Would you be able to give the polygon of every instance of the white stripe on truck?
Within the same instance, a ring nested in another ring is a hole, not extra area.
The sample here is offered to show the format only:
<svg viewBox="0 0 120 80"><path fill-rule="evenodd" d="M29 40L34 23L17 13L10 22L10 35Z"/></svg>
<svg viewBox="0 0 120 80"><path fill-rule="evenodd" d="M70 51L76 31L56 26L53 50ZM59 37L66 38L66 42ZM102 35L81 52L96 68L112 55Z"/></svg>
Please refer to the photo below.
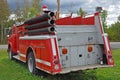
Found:
<svg viewBox="0 0 120 80"><path fill-rule="evenodd" d="M46 39L49 39L51 37L47 35L45 36L46 35L42 36L27 36L21 37L18 39L23 40L33 40L44 39L42 40Z"/></svg>
<svg viewBox="0 0 120 80"><path fill-rule="evenodd" d="M51 63L50 62L39 59L36 59L36 62L41 63L48 66L51 66Z"/></svg>
<svg viewBox="0 0 120 80"><path fill-rule="evenodd" d="M55 36L54 35L51 39L52 49L54 57L55 55L56 57L56 52L55 41L54 40Z"/></svg>

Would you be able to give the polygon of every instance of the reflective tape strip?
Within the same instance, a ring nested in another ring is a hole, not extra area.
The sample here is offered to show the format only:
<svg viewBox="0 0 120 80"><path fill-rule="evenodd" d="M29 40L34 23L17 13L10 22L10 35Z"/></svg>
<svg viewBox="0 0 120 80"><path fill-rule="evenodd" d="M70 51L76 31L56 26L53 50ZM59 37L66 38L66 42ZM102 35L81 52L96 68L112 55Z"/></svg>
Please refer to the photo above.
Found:
<svg viewBox="0 0 120 80"><path fill-rule="evenodd" d="M25 58L27 56L21 53L19 53L20 56Z"/></svg>
<svg viewBox="0 0 120 80"><path fill-rule="evenodd" d="M47 8L43 8L43 11L48 11L48 9Z"/></svg>
<svg viewBox="0 0 120 80"><path fill-rule="evenodd" d="M51 37L46 35L44 36L27 36L21 37L18 39L25 40L33 40L44 39L42 40L46 39L49 39Z"/></svg>
<svg viewBox="0 0 120 80"><path fill-rule="evenodd" d="M51 63L50 62L39 59L36 59L36 62L41 63L48 66L51 66Z"/></svg>
<svg viewBox="0 0 120 80"><path fill-rule="evenodd" d="M108 43L109 45L108 41L107 34L103 34L103 35L105 42L106 47L107 51L110 51L109 47Z"/></svg>
<svg viewBox="0 0 120 80"><path fill-rule="evenodd" d="M54 38L51 38L51 42L52 46L53 55L56 56L56 50Z"/></svg>

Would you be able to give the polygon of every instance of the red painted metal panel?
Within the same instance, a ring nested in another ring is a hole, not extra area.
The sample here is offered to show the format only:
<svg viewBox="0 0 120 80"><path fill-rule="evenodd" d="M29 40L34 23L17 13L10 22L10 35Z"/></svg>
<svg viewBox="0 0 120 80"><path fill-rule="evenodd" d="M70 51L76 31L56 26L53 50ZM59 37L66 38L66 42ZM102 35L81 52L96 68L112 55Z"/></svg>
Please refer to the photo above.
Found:
<svg viewBox="0 0 120 80"><path fill-rule="evenodd" d="M72 25L78 25L82 24L82 17L74 17L76 18L71 18L72 22Z"/></svg>
<svg viewBox="0 0 120 80"><path fill-rule="evenodd" d="M50 72L52 74L59 73L61 70L59 56L57 42L55 37L54 40L55 46L54 44L56 52L56 56L53 55L53 53L52 46L53 46L51 42L51 39L41 40L42 39L36 40L22 40L18 41L20 42L20 49L19 49L21 53L24 53L22 54L26 55L26 52L29 46L30 47L33 49L33 53L35 54L35 58L40 61L38 62L36 62L36 66L40 69ZM56 59L58 61L57 65L59 66L59 69L55 69L56 64L54 62ZM26 59L24 57L20 57L21 60L25 61Z"/></svg>
<svg viewBox="0 0 120 80"><path fill-rule="evenodd" d="M95 24L94 17L93 15L93 17L83 18L82 21L82 25L94 25Z"/></svg>
<svg viewBox="0 0 120 80"><path fill-rule="evenodd" d="M66 17L64 18L63 18L56 20L56 24L59 25L70 25L72 21L71 18L72 17Z"/></svg>
<svg viewBox="0 0 120 80"><path fill-rule="evenodd" d="M58 25L94 25L95 23L95 21L94 16L85 18L79 17L74 17L76 18L68 17L62 18L57 20L56 23Z"/></svg>

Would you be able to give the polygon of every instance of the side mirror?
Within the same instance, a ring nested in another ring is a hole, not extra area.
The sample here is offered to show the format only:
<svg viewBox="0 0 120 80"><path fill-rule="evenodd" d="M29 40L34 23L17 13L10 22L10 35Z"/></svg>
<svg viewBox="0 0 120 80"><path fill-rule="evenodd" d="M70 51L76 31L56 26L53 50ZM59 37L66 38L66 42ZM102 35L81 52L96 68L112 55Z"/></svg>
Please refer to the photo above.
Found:
<svg viewBox="0 0 120 80"><path fill-rule="evenodd" d="M11 28L10 27L5 29L7 39L8 37L9 39L11 32Z"/></svg>

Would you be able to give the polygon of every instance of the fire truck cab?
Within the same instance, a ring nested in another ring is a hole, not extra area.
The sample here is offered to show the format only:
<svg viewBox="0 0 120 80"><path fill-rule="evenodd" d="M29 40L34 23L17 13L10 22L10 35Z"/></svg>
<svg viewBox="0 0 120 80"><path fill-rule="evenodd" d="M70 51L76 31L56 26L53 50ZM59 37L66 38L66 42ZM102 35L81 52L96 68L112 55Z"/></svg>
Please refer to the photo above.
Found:
<svg viewBox="0 0 120 80"><path fill-rule="evenodd" d="M34 74L36 73L37 69L39 69L48 73L53 74L60 74L69 73L69 72L82 70L98 68L105 67L110 67L114 66L114 62L110 45L107 34L105 33L104 32L101 22L100 18L99 13L95 13L94 15L88 17L82 18L81 16L75 17L70 16L68 17L62 18L55 21L53 17L54 17L54 13L53 12L49 12L39 16L25 21L24 24L17 26L13 26L10 32L8 40L8 51L10 60L15 59L22 61L26 63L27 63L29 71Z"/></svg>

